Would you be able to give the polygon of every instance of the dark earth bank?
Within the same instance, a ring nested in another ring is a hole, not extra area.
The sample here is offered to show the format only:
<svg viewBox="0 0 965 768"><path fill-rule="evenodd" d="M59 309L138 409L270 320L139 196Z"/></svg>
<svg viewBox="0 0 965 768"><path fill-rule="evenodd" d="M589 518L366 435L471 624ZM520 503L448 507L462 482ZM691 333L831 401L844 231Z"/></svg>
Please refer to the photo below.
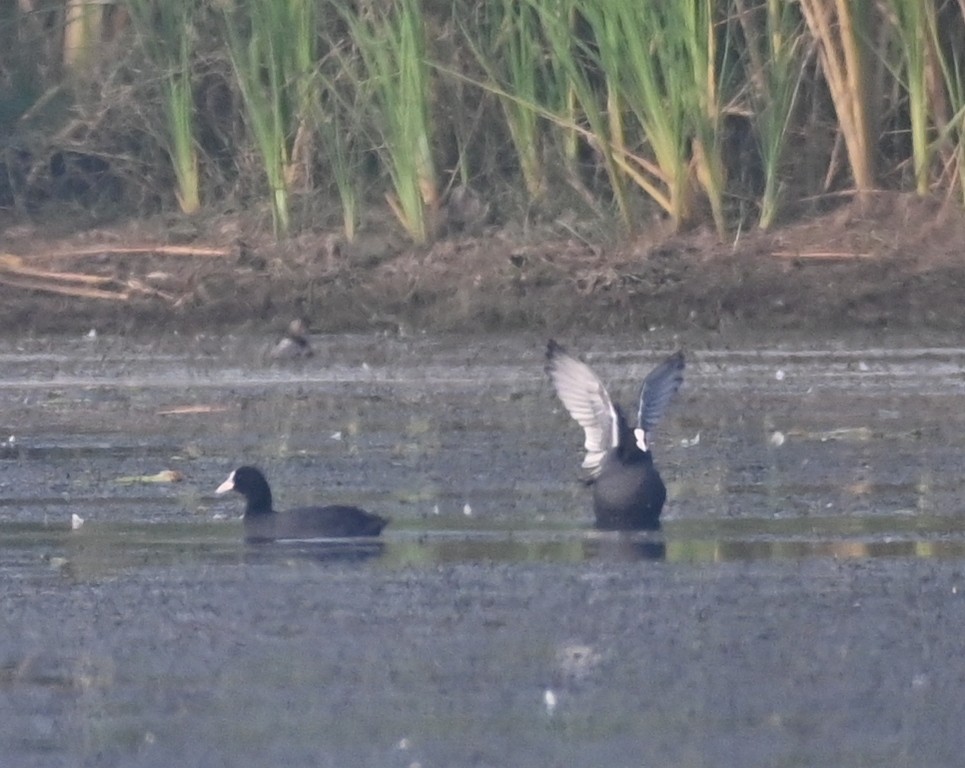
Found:
<svg viewBox="0 0 965 768"><path fill-rule="evenodd" d="M960 303L965 291L965 217L956 201L945 202L884 193L770 232L732 232L727 243L705 230L671 236L658 221L629 239L563 220L530 227L493 227L480 236L453 236L426 247L409 246L390 228L369 227L351 244L333 232L311 232L279 244L266 236L259 217L234 213L215 220L193 221L156 219L82 231L57 221L7 221L0 242L0 326L6 333L106 331L111 332L223 330L243 326L255 330L282 329L292 316L303 316L315 332L380 330L389 332L526 330L558 332L655 329L710 331L788 330L810 332L863 329L919 332L963 330L965 322Z"/></svg>

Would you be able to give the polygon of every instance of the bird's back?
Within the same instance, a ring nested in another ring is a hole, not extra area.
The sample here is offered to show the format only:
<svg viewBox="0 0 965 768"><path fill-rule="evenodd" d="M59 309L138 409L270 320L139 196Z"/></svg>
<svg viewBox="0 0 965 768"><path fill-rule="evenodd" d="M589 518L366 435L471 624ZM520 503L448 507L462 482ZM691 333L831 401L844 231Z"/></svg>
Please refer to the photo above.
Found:
<svg viewBox="0 0 965 768"><path fill-rule="evenodd" d="M254 517L246 516L244 521L246 537L250 539L287 539L332 538L378 536L388 523L387 519L352 506L332 505L321 507L306 507Z"/></svg>
<svg viewBox="0 0 965 768"><path fill-rule="evenodd" d="M666 498L666 489L649 453L638 452L632 458L618 457L617 451L611 451L604 460L600 473L593 483L596 527L605 530L655 530L660 527L659 517Z"/></svg>

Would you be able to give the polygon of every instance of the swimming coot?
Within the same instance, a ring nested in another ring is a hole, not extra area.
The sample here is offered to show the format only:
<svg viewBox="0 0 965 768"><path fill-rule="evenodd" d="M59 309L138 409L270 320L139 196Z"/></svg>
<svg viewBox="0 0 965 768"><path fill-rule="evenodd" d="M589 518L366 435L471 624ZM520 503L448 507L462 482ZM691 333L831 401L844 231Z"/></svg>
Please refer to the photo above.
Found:
<svg viewBox="0 0 965 768"><path fill-rule="evenodd" d="M271 350L268 356L274 360L280 360L309 357L313 355L313 351L308 340L308 326L302 318L295 318L289 325L285 334Z"/></svg>
<svg viewBox="0 0 965 768"><path fill-rule="evenodd" d="M660 528L659 517L666 498L666 490L652 459L650 436L683 380L684 358L682 352L677 352L648 374L641 387L635 428L631 430L622 411L610 398L603 384L590 367L570 355L551 339L546 350L546 369L565 408L584 429L586 456L582 466L589 472L588 483L593 485L594 508L597 528L608 530L654 530Z"/></svg>
<svg viewBox="0 0 965 768"><path fill-rule="evenodd" d="M256 467L242 466L230 473L226 480L216 490L217 495L233 490L238 492L246 498L246 506L243 519L246 539L253 540L360 537L367 536L378 536L389 520L353 506L334 505L297 508L284 512L276 512L273 508L271 491L265 476Z"/></svg>

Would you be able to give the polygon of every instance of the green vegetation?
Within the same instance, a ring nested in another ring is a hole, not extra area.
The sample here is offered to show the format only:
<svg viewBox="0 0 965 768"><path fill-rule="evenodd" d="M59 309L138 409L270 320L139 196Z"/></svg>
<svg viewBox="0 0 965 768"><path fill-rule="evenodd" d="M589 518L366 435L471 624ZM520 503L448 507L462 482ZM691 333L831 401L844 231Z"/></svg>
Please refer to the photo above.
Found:
<svg viewBox="0 0 965 768"><path fill-rule="evenodd" d="M129 6L140 44L162 74L163 109L167 122L166 147L172 163L178 186L175 193L182 211L187 214L194 214L201 209L198 157L194 137L194 104L191 73L191 48L193 37L192 2L188 0L171 0L155 5L148 0L131 0Z"/></svg>
<svg viewBox="0 0 965 768"><path fill-rule="evenodd" d="M546 103L546 90L554 83L545 63L538 14L533 6L513 0L500 0L492 3L479 3L478 16L460 24L466 47L474 54L484 69L487 80L482 87L496 96L502 109L527 194L534 200L540 199L547 191L547 176L543 154L544 139L540 129L540 104Z"/></svg>
<svg viewBox="0 0 965 768"><path fill-rule="evenodd" d="M39 173L70 136L70 151L98 158L98 168L124 158L122 205L139 215L176 203L185 214L219 209L220 201L271 212L276 234L282 238L306 226L341 227L350 240L370 217L390 211L413 242L429 242L447 227L447 190L469 186L502 221L532 216L554 218L561 210L583 205L583 218L616 216L628 230L660 213L678 229L711 224L721 236L754 223L765 229L791 214L799 201L891 189L965 200L965 4L957 0L638 0L497 0L483 4L460 0L224 0L206 5L189 0L121 0L115 5L71 0L51 30L19 5L0 12L0 91L6 135L0 158L0 205L23 208L26 200L51 199L50 190L31 188L50 176ZM40 120L45 101L58 91L69 95L76 109Z"/></svg>
<svg viewBox="0 0 965 768"><path fill-rule="evenodd" d="M781 176L792 125L793 111L804 75L807 48L799 17L794 5L783 0L771 0L753 5L747 0L735 0L737 21L743 44L746 100L750 107L749 113L757 138L764 181L760 197L759 225L763 230L772 226L778 213L783 184Z"/></svg>
<svg viewBox="0 0 965 768"><path fill-rule="evenodd" d="M356 88L367 97L362 100L365 117L380 140L378 151L391 181L393 192L385 194L388 204L413 241L424 244L433 234L439 198L432 151L431 122L432 93L425 47L425 28L421 7L422 0L398 0L393 3L373 3L361 13L350 4L339 1L336 5L345 23L361 64L357 71Z"/></svg>
<svg viewBox="0 0 965 768"><path fill-rule="evenodd" d="M311 152L310 128L316 87L314 83L316 29L314 0L274 0L267 2L252 0L225 9L225 25L230 56L242 96L249 125L262 159L268 183L275 233L285 237L290 231L290 191L293 187L307 186Z"/></svg>

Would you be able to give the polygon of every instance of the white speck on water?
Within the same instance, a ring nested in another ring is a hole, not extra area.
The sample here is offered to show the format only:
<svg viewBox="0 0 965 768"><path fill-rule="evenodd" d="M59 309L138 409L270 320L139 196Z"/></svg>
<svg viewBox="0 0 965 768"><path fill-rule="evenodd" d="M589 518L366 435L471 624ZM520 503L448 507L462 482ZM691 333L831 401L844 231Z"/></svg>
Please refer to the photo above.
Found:
<svg viewBox="0 0 965 768"><path fill-rule="evenodd" d="M411 748L411 742L409 738L403 736L399 741L395 747L399 750L407 750Z"/></svg>
<svg viewBox="0 0 965 768"><path fill-rule="evenodd" d="M91 339L96 339L97 337L97 333L96 329L93 328L89 330L90 331L86 334L86 338Z"/></svg>
<svg viewBox="0 0 965 768"><path fill-rule="evenodd" d="M463 510L463 514L466 516L471 516L472 514L472 509L469 503L468 502L464 504Z"/></svg>
<svg viewBox="0 0 965 768"><path fill-rule="evenodd" d="M685 448L694 447L700 444L700 431L692 438L685 438L681 439L681 446Z"/></svg>
<svg viewBox="0 0 965 768"><path fill-rule="evenodd" d="M778 369L775 373L775 379L778 381L783 381L785 378L785 371L782 369Z"/></svg>
<svg viewBox="0 0 965 768"><path fill-rule="evenodd" d="M548 715L552 717L557 706L557 698L555 692L551 689L547 688L544 693L543 700Z"/></svg>
<svg viewBox="0 0 965 768"><path fill-rule="evenodd" d="M432 513L433 515L437 515L437 517L440 513L440 509L438 504L433 505Z"/></svg>
<svg viewBox="0 0 965 768"><path fill-rule="evenodd" d="M75 513L72 513L71 518L71 526L72 530L76 530L80 529L83 525L85 521L82 517Z"/></svg>
<svg viewBox="0 0 965 768"><path fill-rule="evenodd" d="M344 434L340 431L336 431L330 435L330 439L337 441L343 440L342 439Z"/></svg>
<svg viewBox="0 0 965 768"><path fill-rule="evenodd" d="M864 361L859 361L857 368L861 372L867 372L870 370L870 366Z"/></svg>
<svg viewBox="0 0 965 768"><path fill-rule="evenodd" d="M11 446L15 444L16 442L16 436L11 434L7 439L7 444Z"/></svg>
<svg viewBox="0 0 965 768"><path fill-rule="evenodd" d="M776 429L770 436L769 441L772 446L777 447L781 447L785 443L786 439L784 433Z"/></svg>

